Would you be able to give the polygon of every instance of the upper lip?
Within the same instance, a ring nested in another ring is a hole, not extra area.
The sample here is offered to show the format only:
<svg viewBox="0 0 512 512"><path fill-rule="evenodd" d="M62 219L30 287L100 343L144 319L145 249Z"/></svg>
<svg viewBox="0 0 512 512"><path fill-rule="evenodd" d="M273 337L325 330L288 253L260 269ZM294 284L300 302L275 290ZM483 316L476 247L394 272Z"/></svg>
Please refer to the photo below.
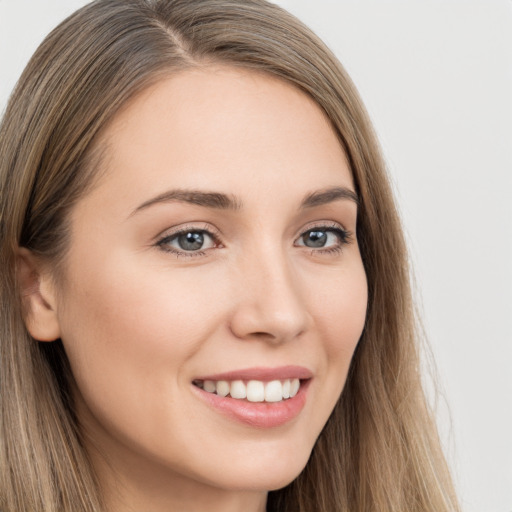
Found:
<svg viewBox="0 0 512 512"><path fill-rule="evenodd" d="M313 373L308 369L301 366L290 365L273 368L263 367L257 367L235 370L222 373L209 375L198 377L194 380L207 380L218 381L223 380L227 381L242 380L246 381L253 380L267 381L292 379L296 378L301 379L309 379L313 377Z"/></svg>

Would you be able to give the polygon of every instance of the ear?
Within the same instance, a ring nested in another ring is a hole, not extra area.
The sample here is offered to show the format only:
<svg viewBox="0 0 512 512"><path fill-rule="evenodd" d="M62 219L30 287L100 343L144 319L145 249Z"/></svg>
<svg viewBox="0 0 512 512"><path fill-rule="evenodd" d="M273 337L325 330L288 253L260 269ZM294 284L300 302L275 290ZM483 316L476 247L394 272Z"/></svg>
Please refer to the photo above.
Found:
<svg viewBox="0 0 512 512"><path fill-rule="evenodd" d="M25 324L29 332L34 339L45 342L53 341L60 338L60 326L58 321L55 292L51 278L48 272L43 271L43 265L27 248L19 248L17 254L16 268L18 285L20 290L23 303Z"/></svg>

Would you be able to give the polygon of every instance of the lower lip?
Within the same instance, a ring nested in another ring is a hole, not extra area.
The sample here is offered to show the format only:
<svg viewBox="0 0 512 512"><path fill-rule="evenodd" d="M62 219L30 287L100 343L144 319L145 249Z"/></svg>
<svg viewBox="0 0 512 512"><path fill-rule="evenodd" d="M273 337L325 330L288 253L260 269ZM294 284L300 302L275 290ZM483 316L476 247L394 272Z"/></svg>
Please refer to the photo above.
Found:
<svg viewBox="0 0 512 512"><path fill-rule="evenodd" d="M193 385L194 390L199 393L200 397L204 400L212 407L224 415L237 421L253 427L264 428L271 428L283 425L291 421L298 416L304 406L306 401L307 389L311 380L302 381L298 392L294 397L278 402L250 402L246 400L234 399L230 397L222 397L213 393L206 392L198 387Z"/></svg>

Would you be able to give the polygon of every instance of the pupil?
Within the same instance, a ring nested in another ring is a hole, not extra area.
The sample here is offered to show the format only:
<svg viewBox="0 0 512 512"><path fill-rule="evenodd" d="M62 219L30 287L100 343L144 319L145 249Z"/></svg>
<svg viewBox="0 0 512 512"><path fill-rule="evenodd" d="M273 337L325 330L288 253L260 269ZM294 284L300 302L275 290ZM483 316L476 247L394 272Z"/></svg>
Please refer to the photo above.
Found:
<svg viewBox="0 0 512 512"><path fill-rule="evenodd" d="M306 246L311 247L322 247L326 245L327 239L327 233L324 231L311 231L305 235L304 242Z"/></svg>
<svg viewBox="0 0 512 512"><path fill-rule="evenodd" d="M197 232L190 232L179 236L178 240L180 247L184 250L191 251L200 249L203 245L204 241L204 234Z"/></svg>

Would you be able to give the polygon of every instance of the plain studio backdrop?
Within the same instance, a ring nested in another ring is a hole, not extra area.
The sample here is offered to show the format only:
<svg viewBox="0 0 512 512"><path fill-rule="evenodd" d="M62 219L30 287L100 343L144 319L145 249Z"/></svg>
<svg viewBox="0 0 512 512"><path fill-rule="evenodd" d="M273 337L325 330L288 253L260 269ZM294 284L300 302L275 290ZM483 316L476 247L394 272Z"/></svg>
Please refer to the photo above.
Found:
<svg viewBox="0 0 512 512"><path fill-rule="evenodd" d="M296 14L325 40L343 63L361 93L377 130L390 170L408 238L415 273L418 298L444 398L438 402L438 422L465 512L512 512L512 237L512 0L278 0L279 4ZM0 112L4 109L11 90L33 51L50 29L87 0L0 0Z"/></svg>

